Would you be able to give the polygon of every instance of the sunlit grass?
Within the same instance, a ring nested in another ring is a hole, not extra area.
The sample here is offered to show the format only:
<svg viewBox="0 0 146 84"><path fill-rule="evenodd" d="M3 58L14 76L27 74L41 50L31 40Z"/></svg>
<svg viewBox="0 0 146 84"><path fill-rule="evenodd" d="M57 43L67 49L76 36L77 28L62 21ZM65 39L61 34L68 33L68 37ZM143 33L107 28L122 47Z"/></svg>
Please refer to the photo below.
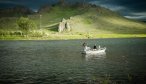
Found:
<svg viewBox="0 0 146 84"><path fill-rule="evenodd" d="M66 34L55 33L53 34L48 34L44 32L35 32L35 36L33 36L34 34L26 36L14 35L6 35L2 36L1 34L0 39L3 40L62 40L77 39L90 39L105 38L133 38L142 37L146 37L146 34L93 34L85 33L87 34L83 33L71 34L66 33Z"/></svg>
<svg viewBox="0 0 146 84"><path fill-rule="evenodd" d="M127 19L114 17L106 17L101 19L105 20L103 21L110 23L114 25L118 25L123 27L134 28L141 29L145 29L146 27L146 25L139 22L133 21L131 21Z"/></svg>

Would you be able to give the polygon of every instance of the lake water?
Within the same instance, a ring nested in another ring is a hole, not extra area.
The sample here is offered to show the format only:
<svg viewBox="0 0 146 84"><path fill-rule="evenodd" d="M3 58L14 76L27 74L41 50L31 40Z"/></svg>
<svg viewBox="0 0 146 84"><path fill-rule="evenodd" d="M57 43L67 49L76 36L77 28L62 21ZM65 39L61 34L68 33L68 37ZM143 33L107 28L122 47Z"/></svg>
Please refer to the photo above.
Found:
<svg viewBox="0 0 146 84"><path fill-rule="evenodd" d="M146 38L134 38L130 39L106 39L84 40L77 40L55 41L0 41L0 84L101 84L107 82L113 84L111 83L122 84L146 84ZM82 44L83 42L87 42L89 46L93 46L94 44L101 45L101 47L105 47L107 48L106 53L104 56L98 57L85 57L87 56L81 54L82 48Z"/></svg>

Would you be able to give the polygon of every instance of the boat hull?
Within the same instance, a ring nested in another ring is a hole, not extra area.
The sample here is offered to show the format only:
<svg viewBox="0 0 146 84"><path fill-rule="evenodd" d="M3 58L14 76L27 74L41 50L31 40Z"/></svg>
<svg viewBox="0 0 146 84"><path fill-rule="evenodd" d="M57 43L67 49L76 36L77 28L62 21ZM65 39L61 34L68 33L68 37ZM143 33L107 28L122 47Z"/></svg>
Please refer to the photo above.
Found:
<svg viewBox="0 0 146 84"><path fill-rule="evenodd" d="M105 53L106 49L107 48L101 48L103 49L91 50L86 50L85 49L84 54L96 54Z"/></svg>
<svg viewBox="0 0 146 84"><path fill-rule="evenodd" d="M85 54L95 54L104 53L105 52L105 48L104 50L93 50L85 51Z"/></svg>

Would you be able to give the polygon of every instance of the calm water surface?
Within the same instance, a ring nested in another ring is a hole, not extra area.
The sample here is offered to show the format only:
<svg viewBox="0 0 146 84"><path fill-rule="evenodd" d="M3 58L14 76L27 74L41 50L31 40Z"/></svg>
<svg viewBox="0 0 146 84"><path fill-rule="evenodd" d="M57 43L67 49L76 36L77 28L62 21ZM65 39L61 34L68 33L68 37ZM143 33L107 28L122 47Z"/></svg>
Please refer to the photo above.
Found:
<svg viewBox="0 0 146 84"><path fill-rule="evenodd" d="M0 84L99 84L109 80L109 83L124 84L146 84L146 38L135 38L133 39L106 39L84 40L78 40L56 41L0 41ZM103 56L105 57L85 57L87 56L81 54L82 48L82 43L86 41L87 42L89 46L93 46L94 44L101 45L101 47L107 47L106 55Z"/></svg>

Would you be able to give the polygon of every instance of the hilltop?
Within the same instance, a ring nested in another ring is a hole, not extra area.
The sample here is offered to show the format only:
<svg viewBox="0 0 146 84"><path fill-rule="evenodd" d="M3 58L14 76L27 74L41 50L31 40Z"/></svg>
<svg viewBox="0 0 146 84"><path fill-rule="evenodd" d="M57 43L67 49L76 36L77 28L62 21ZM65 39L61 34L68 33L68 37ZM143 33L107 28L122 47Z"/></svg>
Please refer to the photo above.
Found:
<svg viewBox="0 0 146 84"><path fill-rule="evenodd" d="M35 13L33 11L26 7L22 6L14 6L16 7L8 8L0 9L0 18L5 17L16 17L25 16Z"/></svg>
<svg viewBox="0 0 146 84"><path fill-rule="evenodd" d="M145 37L146 31L146 25L145 23L134 20L128 19L122 16L118 13L112 11L108 9L102 7L89 4L79 5L81 4L77 4L70 6L66 5L62 6L61 5L43 6L43 7L39 9L38 13L33 14L29 14L27 17L34 21L37 24L38 28L38 29L32 32L33 31L30 32L28 36L31 38L38 39L67 39L92 38L111 37L135 37L140 36ZM0 22L1 22L0 26L1 40L3 35L3 39L5 38L4 36L8 36L10 39L10 36L6 34L12 33L11 37L15 36L19 36L19 33L20 31L16 22L18 18L18 17L5 17L1 18L0 17ZM66 31L66 30L59 33L58 31L59 23L62 22L63 18L64 19L68 22L69 22L71 29L70 31ZM8 32L6 33L5 34L5 29ZM7 21L4 20L8 19L7 20Z"/></svg>

